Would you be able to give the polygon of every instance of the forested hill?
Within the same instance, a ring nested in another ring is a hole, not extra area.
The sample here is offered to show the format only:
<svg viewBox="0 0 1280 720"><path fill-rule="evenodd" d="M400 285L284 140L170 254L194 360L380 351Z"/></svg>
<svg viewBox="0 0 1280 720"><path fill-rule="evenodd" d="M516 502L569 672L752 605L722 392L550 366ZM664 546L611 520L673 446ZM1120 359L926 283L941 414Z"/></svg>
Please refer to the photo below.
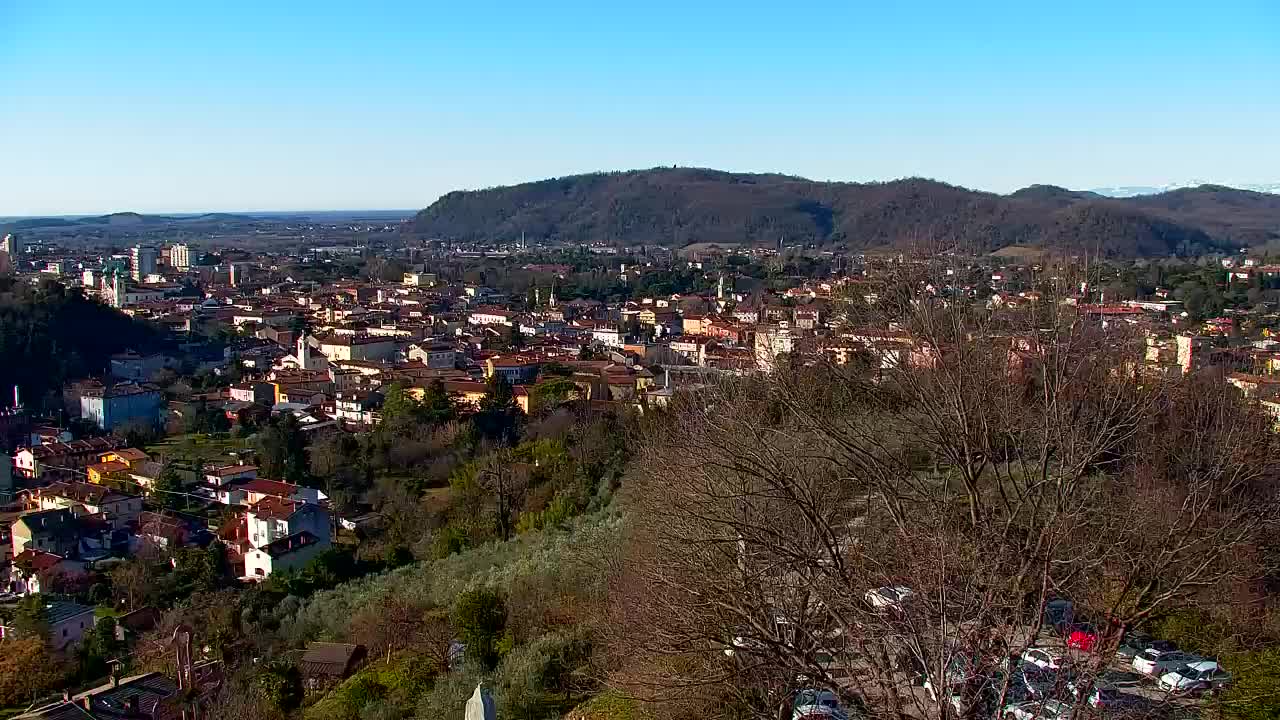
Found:
<svg viewBox="0 0 1280 720"><path fill-rule="evenodd" d="M792 243L808 241L854 249L885 247L939 251L987 252L1012 245L1028 245L1122 256L1186 254L1256 245L1280 237L1280 196L1209 186L1138 198L1114 199L1042 184L1007 195L978 192L922 178L868 184L817 182L791 176L742 174L687 168L660 169L580 175L485 190L450 192L417 215L414 230L426 236L475 241L510 241L524 233L531 239L552 238L567 242L658 243L679 247L694 243Z"/></svg>
<svg viewBox="0 0 1280 720"><path fill-rule="evenodd" d="M78 289L68 289L55 282L43 283L38 289L6 277L0 280L0 407L10 405L13 387L17 385L29 404L40 404L50 393L57 393L66 381L100 374L108 369L110 355L129 349L147 350L159 347L163 340L154 328L86 297Z"/></svg>

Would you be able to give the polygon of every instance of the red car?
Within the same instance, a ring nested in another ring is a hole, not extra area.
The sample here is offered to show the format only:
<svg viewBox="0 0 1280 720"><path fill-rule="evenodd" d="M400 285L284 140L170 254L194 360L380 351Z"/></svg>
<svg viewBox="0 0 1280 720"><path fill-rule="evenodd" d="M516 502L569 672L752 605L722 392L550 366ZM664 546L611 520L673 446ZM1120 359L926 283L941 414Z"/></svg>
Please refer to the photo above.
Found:
<svg viewBox="0 0 1280 720"><path fill-rule="evenodd" d="M1092 626L1084 625L1078 625L1071 629L1066 639L1066 643L1067 647L1077 649L1086 652L1090 652L1095 644L1098 640L1098 635L1096 631Z"/></svg>

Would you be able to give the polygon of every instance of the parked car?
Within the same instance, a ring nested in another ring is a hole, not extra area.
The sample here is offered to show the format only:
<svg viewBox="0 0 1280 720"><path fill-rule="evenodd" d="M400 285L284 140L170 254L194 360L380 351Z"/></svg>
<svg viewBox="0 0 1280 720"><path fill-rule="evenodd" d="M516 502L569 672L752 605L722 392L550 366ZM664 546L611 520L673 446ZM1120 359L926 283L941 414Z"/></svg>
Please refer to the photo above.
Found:
<svg viewBox="0 0 1280 720"><path fill-rule="evenodd" d="M1159 651L1170 651L1179 649L1171 641L1159 640L1145 634L1137 633L1127 633L1116 651L1116 658L1130 661L1136 656L1147 649L1155 649Z"/></svg>
<svg viewBox="0 0 1280 720"><path fill-rule="evenodd" d="M1068 664L1066 657L1057 649L1037 647L1028 649L1022 654L1021 659L1024 664L1046 669L1057 670L1064 668Z"/></svg>
<svg viewBox="0 0 1280 720"><path fill-rule="evenodd" d="M1230 684L1232 676L1213 661L1203 660L1182 665L1160 676L1159 687L1164 691L1180 694L1186 694L1217 691Z"/></svg>
<svg viewBox="0 0 1280 720"><path fill-rule="evenodd" d="M828 690L810 688L799 691L793 703L792 720L848 720L848 714L842 707L838 697L835 693Z"/></svg>
<svg viewBox="0 0 1280 720"><path fill-rule="evenodd" d="M1133 666L1135 670L1146 675L1158 677L1174 669L1186 664L1201 661L1203 658L1177 650L1163 651L1150 648L1138 654L1133 661Z"/></svg>
<svg viewBox="0 0 1280 720"><path fill-rule="evenodd" d="M1010 686L1011 690L1016 689L1023 693L1029 699L1035 699L1039 700L1061 698L1067 694L1071 679L1070 672L1042 668L1034 665L1025 664L1014 672Z"/></svg>
<svg viewBox="0 0 1280 720"><path fill-rule="evenodd" d="M1056 635L1063 635L1066 628L1074 623L1074 606L1072 601L1064 599L1049 600L1045 605L1042 616L1042 629L1052 630Z"/></svg>
<svg viewBox="0 0 1280 720"><path fill-rule="evenodd" d="M1092 625L1086 624L1073 625L1066 634L1066 647L1071 648L1078 649L1085 652L1090 652L1098 640L1098 634L1096 630Z"/></svg>
<svg viewBox="0 0 1280 720"><path fill-rule="evenodd" d="M1116 709L1134 704L1134 696L1121 693L1117 687L1106 683L1099 679L1095 679L1091 686L1083 682L1072 681L1067 685L1072 696L1078 698L1089 687L1085 701L1089 706L1098 709Z"/></svg>
<svg viewBox="0 0 1280 720"><path fill-rule="evenodd" d="M1018 703L1005 706L1002 715L1005 720L1068 720L1072 714L1072 704L1051 700L1045 701L1031 701Z"/></svg>
<svg viewBox="0 0 1280 720"><path fill-rule="evenodd" d="M874 609L883 611L890 610L902 611L902 604L915 593L907 586L885 586L866 592L865 601Z"/></svg>

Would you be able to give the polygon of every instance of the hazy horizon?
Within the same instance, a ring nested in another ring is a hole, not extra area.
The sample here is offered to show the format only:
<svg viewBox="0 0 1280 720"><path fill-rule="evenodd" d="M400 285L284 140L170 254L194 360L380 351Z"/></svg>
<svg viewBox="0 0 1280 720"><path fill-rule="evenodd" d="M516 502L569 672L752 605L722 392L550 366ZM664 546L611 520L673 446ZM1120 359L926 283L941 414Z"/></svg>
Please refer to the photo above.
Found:
<svg viewBox="0 0 1280 720"><path fill-rule="evenodd" d="M1225 184L1276 182L1280 96L1266 91L1280 75L1280 5L1264 0L1225 0L1212 6L1145 1L1117 5L1093 0L1053 9L995 0L960 5L934 0L903 7L819 1L799 12L772 4L656 3L638 7L569 2L546 6L449 6L395 1L372 8L340 3L101 4L80 0L45 3L0 0L0 96L7 106L0 116L0 216L40 216L107 213L256 212L296 207L421 209L450 190L483 188L602 170L677 165L856 182L918 176L999 194L1042 182L1077 189L1158 184L1198 177Z"/></svg>
<svg viewBox="0 0 1280 720"><path fill-rule="evenodd" d="M138 211L129 208L88 212L72 212L52 214L12 215L0 214L0 223L26 219L52 218L63 219L79 219L109 215L134 213L151 216L187 217L214 214L270 216L304 216L310 214L351 215L363 213L374 213L384 215L402 214L413 215L432 204L428 203L422 207L352 208L321 208L285 209L273 208L251 209L191 209ZM1056 186L1078 192L1092 192L1102 190L1141 189L1159 189L1161 183L1140 183L1129 185L1103 185L1087 188L1066 187L1054 182L1038 182L996 194L1007 195L1032 186ZM1198 179L1185 186L1218 185L1249 190L1243 185L1258 185L1267 183L1238 183ZM820 181L800 176L804 180L820 182L890 182L908 179L904 177L858 181L835 179ZM640 172L657 168L629 168L620 170L599 170L581 174L593 174L623 172ZM489 186L482 188L457 188L444 193L459 191L480 191L503 186ZM518 181L511 184L516 185L556 178L548 177ZM985 191L980 189L951 183L970 190ZM718 171L722 168L688 168ZM779 173L764 171L768 174L792 175L792 173ZM929 181L937 178L922 178Z"/></svg>

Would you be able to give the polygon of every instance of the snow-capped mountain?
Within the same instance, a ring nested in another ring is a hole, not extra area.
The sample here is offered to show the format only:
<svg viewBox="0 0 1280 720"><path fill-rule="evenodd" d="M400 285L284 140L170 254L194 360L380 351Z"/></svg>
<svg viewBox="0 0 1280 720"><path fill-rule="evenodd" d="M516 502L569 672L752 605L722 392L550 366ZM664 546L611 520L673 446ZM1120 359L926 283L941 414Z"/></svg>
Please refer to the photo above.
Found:
<svg viewBox="0 0 1280 720"><path fill-rule="evenodd" d="M1158 186L1121 186L1097 188L1091 189L1090 192L1109 197L1118 198L1126 198L1145 195L1157 194L1174 190L1197 187L1208 184L1216 184L1243 190L1265 193L1280 194L1280 182L1264 183L1214 183L1198 180L1193 180L1186 182L1179 182L1169 183Z"/></svg>

